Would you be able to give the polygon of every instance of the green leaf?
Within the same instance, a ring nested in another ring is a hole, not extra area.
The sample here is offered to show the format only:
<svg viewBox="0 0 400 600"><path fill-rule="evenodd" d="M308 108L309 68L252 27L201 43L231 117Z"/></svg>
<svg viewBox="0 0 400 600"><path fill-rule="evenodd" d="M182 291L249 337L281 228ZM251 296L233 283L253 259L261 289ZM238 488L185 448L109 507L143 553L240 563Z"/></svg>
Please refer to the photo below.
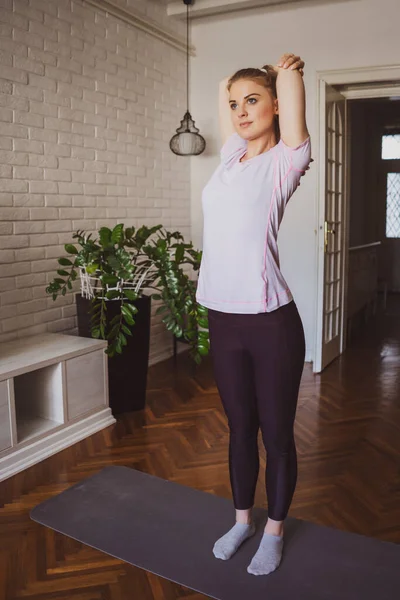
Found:
<svg viewBox="0 0 400 600"><path fill-rule="evenodd" d="M119 260L113 255L109 255L107 258L107 262L113 270L117 271L120 269L121 265Z"/></svg>
<svg viewBox="0 0 400 600"><path fill-rule="evenodd" d="M126 319L130 318L133 322L133 317L131 312L129 309L129 304L124 304L121 306L121 310L123 315Z"/></svg>
<svg viewBox="0 0 400 600"><path fill-rule="evenodd" d="M126 298L131 301L135 301L136 300L138 296L136 292L130 289L124 289L123 291Z"/></svg>
<svg viewBox="0 0 400 600"><path fill-rule="evenodd" d="M117 290L111 290L106 293L106 298L110 300L120 297L120 292Z"/></svg>
<svg viewBox="0 0 400 600"><path fill-rule="evenodd" d="M98 339L100 336L100 329L96 327L91 330L92 337Z"/></svg>
<svg viewBox="0 0 400 600"><path fill-rule="evenodd" d="M109 332L107 336L107 339L111 340L110 339L114 338L117 333L119 329L119 323L112 327L112 328Z"/></svg>
<svg viewBox="0 0 400 600"><path fill-rule="evenodd" d="M113 244L116 244L121 242L123 238L123 232L124 226L123 224L119 224L114 227L114 228L111 235L111 240Z"/></svg>
<svg viewBox="0 0 400 600"><path fill-rule="evenodd" d="M91 275L95 273L96 273L97 269L98 271L99 265L96 263L92 263L94 264L88 265L85 268L87 274Z"/></svg>
<svg viewBox="0 0 400 600"><path fill-rule="evenodd" d="M138 308L133 304L129 303L125 303L124 306L127 307L130 312L134 315L138 312Z"/></svg>
<svg viewBox="0 0 400 600"><path fill-rule="evenodd" d="M184 245L180 244L176 249L175 256L175 261L179 264L182 260L184 256Z"/></svg>
<svg viewBox="0 0 400 600"><path fill-rule="evenodd" d="M71 266L73 263L67 258L66 258L63 257L58 259L58 263L62 266Z"/></svg>
<svg viewBox="0 0 400 600"><path fill-rule="evenodd" d="M119 280L115 275L107 274L109 273L104 273L101 277L102 282L105 284L109 285L113 285L113 286L117 284Z"/></svg>
<svg viewBox="0 0 400 600"><path fill-rule="evenodd" d="M131 278L132 274L132 273L128 271L123 269L118 271L118 274L121 279L128 280ZM116 270L118 270L117 268Z"/></svg>
<svg viewBox="0 0 400 600"><path fill-rule="evenodd" d="M208 315L208 311L207 307L202 306L204 305L197 304L197 313L198 311L199 315L206 316Z"/></svg>
<svg viewBox="0 0 400 600"><path fill-rule="evenodd" d="M103 247L106 247L110 245L111 239L111 235L112 233L110 229L106 227L102 227L99 231L100 242Z"/></svg>
<svg viewBox="0 0 400 600"><path fill-rule="evenodd" d="M69 275L67 271L60 269L57 270L57 274L58 274L62 276L68 277Z"/></svg>
<svg viewBox="0 0 400 600"><path fill-rule="evenodd" d="M135 322L133 318L130 313L123 313L123 317L127 324L132 326L135 325Z"/></svg>
<svg viewBox="0 0 400 600"><path fill-rule="evenodd" d="M197 365L198 363L198 366L201 362L201 357L197 354L195 354L194 357L194 359Z"/></svg>
<svg viewBox="0 0 400 600"><path fill-rule="evenodd" d="M183 332L182 333L182 328L178 325L176 325L174 329L174 333L177 337L181 337Z"/></svg>
<svg viewBox="0 0 400 600"><path fill-rule="evenodd" d="M74 245L70 244L65 244L64 248L68 254L72 254L74 255L78 254L78 250L77 249Z"/></svg>

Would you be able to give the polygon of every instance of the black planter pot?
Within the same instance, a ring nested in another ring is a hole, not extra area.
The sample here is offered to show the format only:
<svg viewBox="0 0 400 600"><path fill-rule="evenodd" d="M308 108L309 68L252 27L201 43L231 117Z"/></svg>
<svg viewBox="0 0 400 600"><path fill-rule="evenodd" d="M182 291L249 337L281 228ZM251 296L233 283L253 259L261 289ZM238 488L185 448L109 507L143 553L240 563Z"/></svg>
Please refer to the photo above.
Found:
<svg viewBox="0 0 400 600"><path fill-rule="evenodd" d="M127 346L123 347L123 352L108 358L109 392L109 401L111 410L114 415L126 412L141 410L145 405L149 356L150 336L151 296L143 296L132 302L138 310L134 317L135 325L131 328L132 336L127 336ZM91 301L76 293L76 298L79 335L83 337L91 337L90 326L90 311ZM120 311L120 301L107 301L107 323Z"/></svg>

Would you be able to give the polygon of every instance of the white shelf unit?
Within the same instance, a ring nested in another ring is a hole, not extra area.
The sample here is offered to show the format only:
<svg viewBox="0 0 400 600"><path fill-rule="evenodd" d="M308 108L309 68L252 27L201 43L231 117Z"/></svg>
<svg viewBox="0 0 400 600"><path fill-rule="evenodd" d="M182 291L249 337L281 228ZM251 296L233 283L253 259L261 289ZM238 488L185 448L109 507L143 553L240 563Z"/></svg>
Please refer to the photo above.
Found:
<svg viewBox="0 0 400 600"><path fill-rule="evenodd" d="M108 396L108 385L107 356L104 351L107 345L107 341L61 334L45 334L7 343L0 348L0 481L11 476L115 422L109 407Z"/></svg>

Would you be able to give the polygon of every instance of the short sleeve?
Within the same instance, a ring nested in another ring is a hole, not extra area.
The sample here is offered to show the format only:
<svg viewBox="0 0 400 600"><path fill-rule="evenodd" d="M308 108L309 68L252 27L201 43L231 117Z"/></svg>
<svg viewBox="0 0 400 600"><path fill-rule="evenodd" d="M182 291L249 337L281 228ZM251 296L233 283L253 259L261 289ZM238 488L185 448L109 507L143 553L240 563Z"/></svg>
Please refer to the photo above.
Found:
<svg viewBox="0 0 400 600"><path fill-rule="evenodd" d="M247 148L247 141L241 138L236 132L229 136L222 147L220 151L220 156L222 161L227 165L233 161L235 161L242 155L243 155Z"/></svg>
<svg viewBox="0 0 400 600"><path fill-rule="evenodd" d="M298 146L294 148L287 146L282 139L278 143L277 148L275 170L275 188L280 188L282 200L286 203L299 185L301 176L305 174L308 167L311 161L311 140L309 136L307 139Z"/></svg>

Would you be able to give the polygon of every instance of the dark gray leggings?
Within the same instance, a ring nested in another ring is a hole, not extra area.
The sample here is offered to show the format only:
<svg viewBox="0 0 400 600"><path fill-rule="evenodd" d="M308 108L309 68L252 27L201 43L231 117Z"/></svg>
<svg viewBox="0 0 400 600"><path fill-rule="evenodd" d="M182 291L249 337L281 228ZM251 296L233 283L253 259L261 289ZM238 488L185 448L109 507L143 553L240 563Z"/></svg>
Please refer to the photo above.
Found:
<svg viewBox="0 0 400 600"><path fill-rule="evenodd" d="M291 302L271 312L252 314L227 313L208 309L210 344L215 379L230 429L229 456L230 478L235 509L250 509L253 505L259 470L259 458L257 442L258 431L261 427L263 442L267 453L266 486L269 518L282 522L286 517L294 494L297 478L297 457L293 430L300 382L304 366L305 352L305 342L303 326L295 301Z"/></svg>

